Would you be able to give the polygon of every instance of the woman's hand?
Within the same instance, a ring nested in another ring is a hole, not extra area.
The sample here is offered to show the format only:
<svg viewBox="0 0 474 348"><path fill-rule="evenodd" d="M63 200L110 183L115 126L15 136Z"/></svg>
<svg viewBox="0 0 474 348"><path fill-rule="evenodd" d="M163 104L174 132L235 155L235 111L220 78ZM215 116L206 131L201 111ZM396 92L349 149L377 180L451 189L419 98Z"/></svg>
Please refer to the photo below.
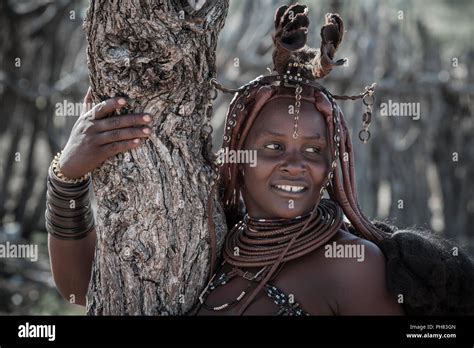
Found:
<svg viewBox="0 0 474 348"><path fill-rule="evenodd" d="M122 152L138 147L141 142L140 138L147 138L151 133L151 127L152 119L150 115L144 114L135 114L106 117L112 112L125 106L127 102L123 97L112 98L92 107L91 89L89 88L84 100L83 111L73 128L67 143L61 154L59 165L61 172L67 177L72 179L80 177L100 166L108 158Z"/></svg>

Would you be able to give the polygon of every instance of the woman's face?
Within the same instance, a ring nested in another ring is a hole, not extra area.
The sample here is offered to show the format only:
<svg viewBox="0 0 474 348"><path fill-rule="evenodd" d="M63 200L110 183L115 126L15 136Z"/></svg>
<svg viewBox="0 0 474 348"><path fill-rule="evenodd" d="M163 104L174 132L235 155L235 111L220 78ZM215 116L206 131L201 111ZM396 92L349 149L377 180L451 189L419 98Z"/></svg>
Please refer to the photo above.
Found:
<svg viewBox="0 0 474 348"><path fill-rule="evenodd" d="M243 197L249 216L256 218L291 218L311 212L319 198L320 190L327 175L328 165L327 157L328 153L326 134L326 126L322 115L317 111L312 103L302 100L300 110L298 125L298 137L293 139L294 121L294 115L289 113L289 106L295 103L291 98L279 98L271 101L263 107L248 135L244 145L244 150L257 150L257 161L254 167L246 163L239 166L243 169L244 177Z"/></svg>

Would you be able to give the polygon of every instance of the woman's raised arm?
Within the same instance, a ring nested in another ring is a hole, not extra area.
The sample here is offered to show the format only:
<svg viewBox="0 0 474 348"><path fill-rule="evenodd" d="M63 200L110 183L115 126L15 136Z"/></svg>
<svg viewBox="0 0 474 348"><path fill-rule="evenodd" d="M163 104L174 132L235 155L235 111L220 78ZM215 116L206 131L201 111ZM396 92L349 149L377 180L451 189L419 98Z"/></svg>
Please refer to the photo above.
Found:
<svg viewBox="0 0 474 348"><path fill-rule="evenodd" d="M46 226L49 233L49 248L51 267L54 279L59 291L69 302L85 306L87 289L90 281L96 241L96 236L89 194L90 178L89 173L99 166L108 158L122 152L138 147L141 143L140 139L148 137L151 133L151 116L144 114L123 115L107 117L114 111L125 106L127 102L123 97L112 98L92 107L91 91L90 88L84 100L83 111L73 128L67 143L60 155L53 160L48 175L48 188L46 218Z"/></svg>

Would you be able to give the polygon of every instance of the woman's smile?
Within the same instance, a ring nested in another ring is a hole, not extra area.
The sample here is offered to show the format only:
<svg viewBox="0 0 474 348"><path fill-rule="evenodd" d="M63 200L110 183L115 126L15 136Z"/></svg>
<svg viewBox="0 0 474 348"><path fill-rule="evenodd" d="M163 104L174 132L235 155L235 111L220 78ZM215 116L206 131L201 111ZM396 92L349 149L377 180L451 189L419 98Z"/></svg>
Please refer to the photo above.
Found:
<svg viewBox="0 0 474 348"><path fill-rule="evenodd" d="M274 189L279 193L284 192L282 193L294 195L298 195L302 194L307 191L307 187L288 183L289 184L277 184L270 186Z"/></svg>

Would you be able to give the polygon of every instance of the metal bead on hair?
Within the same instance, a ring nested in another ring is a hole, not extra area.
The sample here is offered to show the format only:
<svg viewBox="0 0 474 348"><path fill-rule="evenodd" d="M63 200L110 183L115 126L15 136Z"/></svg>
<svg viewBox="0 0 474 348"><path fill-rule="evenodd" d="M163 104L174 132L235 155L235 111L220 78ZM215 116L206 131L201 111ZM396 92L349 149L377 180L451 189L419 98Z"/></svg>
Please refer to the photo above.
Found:
<svg viewBox="0 0 474 348"><path fill-rule="evenodd" d="M298 84L295 90L295 107L294 114L295 112L294 122L294 126L293 137L295 140L298 136L298 128L299 114L300 110L301 102L300 103L301 97L302 87Z"/></svg>
<svg viewBox="0 0 474 348"><path fill-rule="evenodd" d="M333 100L332 102L333 116L333 121L335 132L333 139L334 139L335 144L334 157L331 164L331 167L327 176L326 182L323 186L320 191L320 199L322 199L325 190L330 184L334 176L334 172L337 167L337 161L339 157L340 137L340 127L339 118L336 107L336 106Z"/></svg>
<svg viewBox="0 0 474 348"><path fill-rule="evenodd" d="M283 77L284 81L284 85L287 86L295 87L295 93L294 116L294 122L293 137L295 140L298 136L298 125L299 117L301 102L301 94L303 89L300 83L304 80L301 76L301 70L304 66L304 64L299 62L290 62L288 65L288 69Z"/></svg>
<svg viewBox="0 0 474 348"><path fill-rule="evenodd" d="M364 144L367 143L371 136L369 129L371 123L372 117L372 107L375 102L375 91L376 83L371 84L373 85L366 86L363 92L358 95L349 96L345 95L332 95L333 98L337 100L355 100L362 99L363 103L366 107L366 111L364 113L362 117L362 130L358 133L359 138ZM334 123L336 123L336 119L334 119ZM337 131L339 132L339 128Z"/></svg>
<svg viewBox="0 0 474 348"><path fill-rule="evenodd" d="M237 123L237 114L244 109L242 98L243 99L246 97L244 92L239 96L236 97L234 109L233 111L228 118L225 127L225 133L223 139L224 143L228 144L230 142L232 129L234 128ZM248 92L248 88L246 88L246 92Z"/></svg>
<svg viewBox="0 0 474 348"><path fill-rule="evenodd" d="M370 126L372 117L372 107L375 102L375 93L374 89L369 89L371 88L366 87L366 95L362 99L363 103L366 107L366 111L362 117L363 129L359 133L359 138L364 144L367 143L370 138L371 134L369 130L368 130Z"/></svg>

